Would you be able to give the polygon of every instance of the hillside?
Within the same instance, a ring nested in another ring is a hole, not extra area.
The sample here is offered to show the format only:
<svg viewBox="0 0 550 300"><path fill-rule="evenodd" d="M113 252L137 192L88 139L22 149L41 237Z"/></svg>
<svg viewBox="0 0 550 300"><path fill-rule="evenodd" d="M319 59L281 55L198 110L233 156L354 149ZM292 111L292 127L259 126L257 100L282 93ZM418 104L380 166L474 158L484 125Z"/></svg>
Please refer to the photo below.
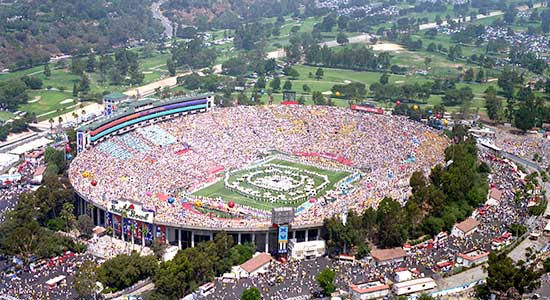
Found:
<svg viewBox="0 0 550 300"><path fill-rule="evenodd" d="M158 39L161 35L162 29L160 23L153 19L150 9L151 0L22 0L0 1L0 70L6 68L14 69L32 66L47 61L49 57L65 54L75 55L87 53L91 48L100 53L133 41Z"/></svg>
<svg viewBox="0 0 550 300"><path fill-rule="evenodd" d="M269 17L285 15L298 11L304 0L204 0L167 0L162 6L165 16L178 23L190 25L191 24L198 26L202 30L209 28L235 28L244 21L256 19L262 17Z"/></svg>

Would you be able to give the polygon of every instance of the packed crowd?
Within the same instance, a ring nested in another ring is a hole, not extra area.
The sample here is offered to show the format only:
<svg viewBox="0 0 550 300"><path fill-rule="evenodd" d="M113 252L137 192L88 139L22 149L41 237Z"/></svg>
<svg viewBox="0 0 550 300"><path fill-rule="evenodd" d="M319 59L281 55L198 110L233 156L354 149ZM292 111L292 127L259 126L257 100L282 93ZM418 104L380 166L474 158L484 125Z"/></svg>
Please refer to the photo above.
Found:
<svg viewBox="0 0 550 300"><path fill-rule="evenodd" d="M548 53L550 53L550 37L543 34L537 34L521 31L510 31L509 27L494 25L489 25L484 27L484 30L478 33L476 38L485 41L491 41L500 40L505 41L507 45L521 47L527 52L533 53L537 58L549 61ZM437 28L438 32L449 35L455 34L466 29L466 25L463 23L454 23L451 25L442 25ZM523 14L527 14L527 12L522 12Z"/></svg>
<svg viewBox="0 0 550 300"><path fill-rule="evenodd" d="M67 299L75 299L77 295L73 287L73 275L81 264L86 260L91 259L98 262L98 259L88 255L70 254L46 260L47 262L32 269L27 266L13 267L13 263L4 260L0 260L0 267L2 271L0 279L0 295L8 295L23 300L47 300L54 299L58 300ZM47 282L58 276L65 276L65 279L60 281L54 285L48 285Z"/></svg>
<svg viewBox="0 0 550 300"><path fill-rule="evenodd" d="M1 184L0 195L0 223L4 221L8 212L14 210L17 204L17 202L21 193L30 191L33 187L30 182L33 178L33 174L37 168L43 162L40 160L35 162L25 161L19 164L10 171L21 174L21 179L16 182L5 183Z"/></svg>
<svg viewBox="0 0 550 300"><path fill-rule="evenodd" d="M320 201L309 211L298 216L295 220L296 225L318 223L336 211L352 209L362 210L387 195L404 201L409 193L408 180L412 171L421 169L426 172L434 165L442 162L444 150L449 141L433 129L401 117L366 114L340 108L311 106L275 106L253 107L240 106L233 108L217 109L208 113L192 115L153 125L174 138L175 143L158 145L144 134L145 130L131 132L132 139L147 144L151 151L138 151L124 142L130 139L109 139L107 143L117 144L115 155L110 155L101 144L78 155L71 165L70 178L75 188L95 202L105 207L111 200L128 199L154 210L156 219L176 223L217 228L263 226L270 226L266 221L254 218L231 220L213 218L195 213L182 214L180 205L159 200L158 195L175 195L175 191L182 190L191 192L216 179L219 170L233 170L242 168L263 158L270 151L275 150L285 153L293 153L301 151L335 154L352 162L353 168L361 170L366 174L360 181L360 188L351 187L339 196L341 201ZM121 148L130 155L120 155ZM92 176L82 176L86 172ZM302 157L305 162L310 158Z"/></svg>
<svg viewBox="0 0 550 300"><path fill-rule="evenodd" d="M404 262L395 262L384 265L378 265L369 258L352 262L320 258L313 261L291 261L285 265L274 261L267 273L250 278L242 279L233 283L224 283L222 279L216 283L216 291L206 299L222 299L224 295L231 295L230 299L238 299L243 289L253 286L260 288L264 297L271 299L284 299L303 296L310 296L320 290L316 281L316 274L327 266L337 272L336 285L339 289L347 290L349 285L364 282L378 280L384 282L393 281L393 275L397 269L408 269L418 277L432 276L436 273L441 274L451 271L452 265L445 268L438 268L436 263L447 261L455 263L458 253L466 253L475 249L486 251L492 251L493 242L497 237L509 236L510 226L515 223L527 225L529 217L527 213L527 198L519 202L514 200L514 191L524 187L523 175L514 164L495 156L488 152L482 151L479 157L491 167L492 173L489 179L489 186L503 191L503 195L500 201L491 205L485 205L476 210L473 215L480 223L478 231L471 235L464 238L442 233L432 240L411 247Z"/></svg>
<svg viewBox="0 0 550 300"><path fill-rule="evenodd" d="M515 134L505 130L496 130L494 138L488 140L505 151L525 159L534 161L538 160L539 165L544 169L550 167L550 138L546 138L543 133Z"/></svg>
<svg viewBox="0 0 550 300"><path fill-rule="evenodd" d="M371 3L373 4L364 3L358 4L352 3L348 0L331 0L327 1L316 1L316 7L321 8L332 10L338 13L338 15L342 15L347 16L351 18L361 18L378 15L389 16L399 16L400 8L394 5L383 5L380 3Z"/></svg>

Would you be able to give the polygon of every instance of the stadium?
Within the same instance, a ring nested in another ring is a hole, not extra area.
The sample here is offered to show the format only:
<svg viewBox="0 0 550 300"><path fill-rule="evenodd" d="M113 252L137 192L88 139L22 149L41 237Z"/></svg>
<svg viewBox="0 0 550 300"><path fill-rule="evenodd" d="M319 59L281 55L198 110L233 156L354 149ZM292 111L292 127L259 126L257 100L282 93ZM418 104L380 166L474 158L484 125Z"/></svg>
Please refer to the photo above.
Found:
<svg viewBox="0 0 550 300"><path fill-rule="evenodd" d="M107 228L115 236L147 245L156 237L181 249L209 239L222 230L231 234L237 242L253 242L261 251L283 252L285 240L295 238L298 242L318 239L324 218L335 216L344 218L348 210L362 211L388 196L403 202L409 195L409 177L416 170L428 171L435 164L443 162L445 148L449 142L439 131L403 117L367 112L356 109L321 106L309 106L286 103L279 105L245 106L218 108L213 103L213 94L164 100L147 99L117 104L105 118L77 129L78 154L71 164L69 175L77 196L77 207L80 214L91 211L95 224ZM284 211L291 213L281 220ZM281 230L289 234L281 236Z"/></svg>

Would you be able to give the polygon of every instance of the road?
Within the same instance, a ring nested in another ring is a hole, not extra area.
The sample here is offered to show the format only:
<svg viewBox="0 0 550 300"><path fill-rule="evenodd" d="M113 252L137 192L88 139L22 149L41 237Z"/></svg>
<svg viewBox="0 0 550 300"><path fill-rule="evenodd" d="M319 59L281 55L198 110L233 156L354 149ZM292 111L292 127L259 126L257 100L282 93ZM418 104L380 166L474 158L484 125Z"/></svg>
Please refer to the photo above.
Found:
<svg viewBox="0 0 550 300"><path fill-rule="evenodd" d="M161 0L157 2L153 2L151 6L151 10L154 18L160 20L164 28L164 33L167 38L172 38L173 31L172 22L162 14L162 12L159 7L167 0Z"/></svg>

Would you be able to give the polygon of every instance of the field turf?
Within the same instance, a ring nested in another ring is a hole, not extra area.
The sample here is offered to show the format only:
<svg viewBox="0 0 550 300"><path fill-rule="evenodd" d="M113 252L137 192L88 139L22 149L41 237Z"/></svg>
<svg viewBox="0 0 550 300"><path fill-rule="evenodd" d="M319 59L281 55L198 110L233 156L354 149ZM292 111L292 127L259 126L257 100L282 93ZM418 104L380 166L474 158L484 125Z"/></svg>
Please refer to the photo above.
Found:
<svg viewBox="0 0 550 300"><path fill-rule="evenodd" d="M220 197L226 201L233 201L236 203L259 209L270 210L275 207L292 206L297 207L302 203L291 204L280 202L270 203L272 202L258 201L250 198L229 190L225 188L223 178L212 185L195 192L193 195L214 198ZM270 161L268 163L286 166L290 166L311 171L328 176L330 182L325 190L331 190L338 181L350 175L350 173L343 171L336 171L328 170L280 159L275 159Z"/></svg>

